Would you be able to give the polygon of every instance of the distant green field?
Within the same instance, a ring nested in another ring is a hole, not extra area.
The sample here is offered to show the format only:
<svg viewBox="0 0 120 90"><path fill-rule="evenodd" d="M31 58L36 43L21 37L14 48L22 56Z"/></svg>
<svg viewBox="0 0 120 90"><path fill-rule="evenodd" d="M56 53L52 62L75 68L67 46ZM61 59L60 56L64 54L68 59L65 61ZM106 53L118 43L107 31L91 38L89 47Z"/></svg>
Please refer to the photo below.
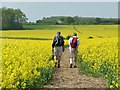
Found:
<svg viewBox="0 0 120 90"><path fill-rule="evenodd" d="M24 25L22 26L26 29L24 30L30 30L28 29L35 30L39 30L37 29L41 30L45 30L47 29L51 30L62 29L69 28L67 27L71 25L41 25L37 24L39 25L35 24L37 25Z"/></svg>
<svg viewBox="0 0 120 90"><path fill-rule="evenodd" d="M67 35L72 35L74 31L75 32L76 32L72 25L29 25L31 26L26 25L25 27L27 28L27 27L30 29L26 30L12 30L2 31L2 36L0 37L13 37L24 38L22 39L27 38L33 38L40 39L38 38L42 39L40 38L45 39L52 39L56 33L57 31L61 31L62 35L65 37L69 36ZM78 33L78 37L82 39L82 38L86 38L86 39L91 36L94 38L106 38L117 37L118 35L118 26L116 25L74 25L79 32L80 32L82 33Z"/></svg>

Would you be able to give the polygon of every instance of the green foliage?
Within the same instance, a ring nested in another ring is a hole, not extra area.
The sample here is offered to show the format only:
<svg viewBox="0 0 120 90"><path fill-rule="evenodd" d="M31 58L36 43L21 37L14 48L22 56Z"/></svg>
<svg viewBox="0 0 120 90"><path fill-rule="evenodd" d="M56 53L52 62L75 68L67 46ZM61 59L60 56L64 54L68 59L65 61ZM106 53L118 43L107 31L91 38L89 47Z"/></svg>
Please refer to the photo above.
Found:
<svg viewBox="0 0 120 90"><path fill-rule="evenodd" d="M99 24L118 24L118 19L116 18L103 18L95 17L97 18L93 17L82 17L76 16L72 17L68 16L53 16L49 17L45 18L45 17L41 20L37 20L36 23L38 23L42 25L68 25L75 24L73 25L77 24L76 25L82 24L84 25Z"/></svg>
<svg viewBox="0 0 120 90"><path fill-rule="evenodd" d="M2 10L2 27L3 31L5 29L23 29L23 27L22 23L26 22L27 19L24 13L19 9L15 9L3 7L1 10Z"/></svg>

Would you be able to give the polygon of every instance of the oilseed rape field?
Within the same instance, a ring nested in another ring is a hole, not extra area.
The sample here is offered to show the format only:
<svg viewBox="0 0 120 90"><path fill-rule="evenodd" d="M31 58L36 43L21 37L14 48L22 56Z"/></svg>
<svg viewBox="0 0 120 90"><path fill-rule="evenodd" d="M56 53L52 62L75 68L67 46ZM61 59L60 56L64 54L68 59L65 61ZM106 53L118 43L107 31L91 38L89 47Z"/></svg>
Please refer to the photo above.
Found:
<svg viewBox="0 0 120 90"><path fill-rule="evenodd" d="M109 87L109 88L113 88L118 89L119 86L118 81L119 76L118 69L118 42L117 38L108 39L107 37L107 39L103 39L101 40L97 39L96 41L96 39L88 42L90 43L83 46L79 47L78 60L80 71L89 75L96 76L94 77L101 76L105 77L107 83Z"/></svg>
<svg viewBox="0 0 120 90"><path fill-rule="evenodd" d="M41 85L46 83L52 78L52 74L54 67L54 62L55 61L51 60L51 55L52 55L50 47L51 42L49 41L45 42L47 41L28 41L20 40L22 41L14 40L2 40L2 87L5 88L33 88L38 86L36 85Z"/></svg>
<svg viewBox="0 0 120 90"><path fill-rule="evenodd" d="M0 41L1 41L0 47L2 48L0 53L2 57L1 56L2 62L2 66L1 64L2 69L0 72L3 72L0 74L1 78L1 82L0 84L2 88L32 88L41 87L46 84L50 82L52 80L54 71L55 70L54 65L55 60L52 60L52 50L51 46L52 44L52 40L55 35L57 31L60 31L62 35L66 40L65 41L65 45L67 45L68 41L66 37L73 34L73 32L77 32L78 36L80 40L79 53L78 51L77 59L79 71L87 75L90 75L96 77L104 77L107 83L107 88L112 88L119 89L119 85L120 81L118 80L119 76L118 69L118 26L116 25L75 25L75 26L78 31L77 31L70 25L60 25L54 26L56 25L50 26L49 25L38 29L30 30L18 30L0 31L2 33Z"/></svg>

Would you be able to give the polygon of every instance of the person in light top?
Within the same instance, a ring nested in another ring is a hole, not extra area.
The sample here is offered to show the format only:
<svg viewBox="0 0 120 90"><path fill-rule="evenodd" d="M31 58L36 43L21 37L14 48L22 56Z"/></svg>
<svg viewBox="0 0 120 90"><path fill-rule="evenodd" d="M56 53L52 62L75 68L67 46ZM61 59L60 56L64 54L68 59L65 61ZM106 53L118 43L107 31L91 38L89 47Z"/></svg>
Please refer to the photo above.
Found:
<svg viewBox="0 0 120 90"><path fill-rule="evenodd" d="M69 38L69 57L70 63L70 67L71 69L73 64L75 69L77 67L76 64L76 59L78 51L78 47L80 43L80 42L77 36L77 33L74 33L72 37Z"/></svg>

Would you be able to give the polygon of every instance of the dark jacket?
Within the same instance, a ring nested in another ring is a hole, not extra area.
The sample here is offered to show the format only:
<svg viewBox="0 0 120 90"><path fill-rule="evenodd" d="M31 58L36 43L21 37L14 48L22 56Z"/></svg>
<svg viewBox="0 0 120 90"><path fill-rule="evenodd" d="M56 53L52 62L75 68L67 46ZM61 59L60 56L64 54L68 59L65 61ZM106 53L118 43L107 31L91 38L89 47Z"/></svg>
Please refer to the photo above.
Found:
<svg viewBox="0 0 120 90"><path fill-rule="evenodd" d="M64 46L64 38L61 36L55 36L53 40L52 47L53 48L56 46Z"/></svg>

